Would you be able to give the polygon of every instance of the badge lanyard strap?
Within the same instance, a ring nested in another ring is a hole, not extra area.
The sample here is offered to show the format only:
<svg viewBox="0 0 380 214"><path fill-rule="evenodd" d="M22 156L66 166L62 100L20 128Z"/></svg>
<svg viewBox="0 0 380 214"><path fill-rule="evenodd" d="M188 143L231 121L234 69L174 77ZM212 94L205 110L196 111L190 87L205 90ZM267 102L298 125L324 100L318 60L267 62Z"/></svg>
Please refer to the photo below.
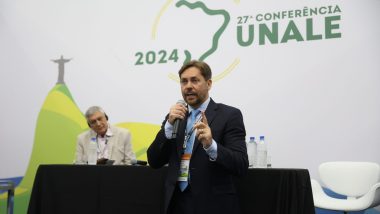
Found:
<svg viewBox="0 0 380 214"><path fill-rule="evenodd" d="M105 136L106 140L105 138L105 145L101 151L100 143L98 141L98 137L96 138L97 142L97 149L100 154L101 158L103 158L105 153L106 147L107 149L109 137L107 136Z"/></svg>
<svg viewBox="0 0 380 214"><path fill-rule="evenodd" d="M183 146L183 153L186 150L187 144L190 139L191 136L195 130L194 125L193 126L189 132L190 133L187 133L187 129L185 129L185 136ZM202 115L200 115L194 124L195 124L201 121L202 119Z"/></svg>

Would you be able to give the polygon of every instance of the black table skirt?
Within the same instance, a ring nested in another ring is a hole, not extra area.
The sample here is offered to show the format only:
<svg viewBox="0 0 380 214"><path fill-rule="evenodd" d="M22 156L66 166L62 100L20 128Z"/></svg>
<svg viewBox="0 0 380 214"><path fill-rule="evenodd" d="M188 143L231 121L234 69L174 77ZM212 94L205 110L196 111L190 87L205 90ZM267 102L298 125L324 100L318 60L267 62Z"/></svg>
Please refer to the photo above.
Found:
<svg viewBox="0 0 380 214"><path fill-rule="evenodd" d="M315 212L310 181L310 177L308 171L305 169L276 169L253 169L249 170L248 175L237 182L237 184L242 213L247 214L314 214Z"/></svg>
<svg viewBox="0 0 380 214"><path fill-rule="evenodd" d="M35 179L29 205L28 214L58 214L62 213L79 214L113 214L124 213L149 214L162 213L163 207L163 186L167 168L157 170L144 166L98 166L76 165L41 165L38 169ZM309 175L306 169L250 169L245 177L236 179L236 184L238 191L242 214L315 214Z"/></svg>

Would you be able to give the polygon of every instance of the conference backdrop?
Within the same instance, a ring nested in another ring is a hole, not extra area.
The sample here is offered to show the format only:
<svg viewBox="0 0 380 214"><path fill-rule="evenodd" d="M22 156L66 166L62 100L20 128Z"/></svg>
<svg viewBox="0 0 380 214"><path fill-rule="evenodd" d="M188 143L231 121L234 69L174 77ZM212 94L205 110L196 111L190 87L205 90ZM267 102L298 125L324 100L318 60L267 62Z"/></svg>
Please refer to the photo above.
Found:
<svg viewBox="0 0 380 214"><path fill-rule="evenodd" d="M0 0L0 96L1 104L0 119L0 178L10 178L19 183L16 193L16 213L25 213L36 170L39 164L73 163L77 135L88 129L83 113L89 106L96 105L103 106L110 118L109 123L131 129L133 147L138 159L146 160L146 150L159 128L169 109L181 96L177 71L183 63L191 59L204 60L211 66L213 73L213 83L210 94L215 101L238 107L243 113L247 137L264 135L273 167L308 168L313 178L318 178L317 167L321 162L341 160L380 162L380 50L379 39L380 0L326 0L308 1L209 0L196 1L184 0L143 0L135 1L113 0ZM3 210L5 194L1 194L0 201ZM368 212L380 213L374 209Z"/></svg>

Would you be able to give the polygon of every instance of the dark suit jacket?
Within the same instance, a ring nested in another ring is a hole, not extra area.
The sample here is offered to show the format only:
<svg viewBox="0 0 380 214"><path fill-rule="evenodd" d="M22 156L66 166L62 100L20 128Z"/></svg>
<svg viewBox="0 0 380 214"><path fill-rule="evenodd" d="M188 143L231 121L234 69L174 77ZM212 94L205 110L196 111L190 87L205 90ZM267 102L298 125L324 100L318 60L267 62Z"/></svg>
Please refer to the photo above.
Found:
<svg viewBox="0 0 380 214"><path fill-rule="evenodd" d="M239 204L233 179L234 176L240 176L246 174L248 167L248 160L245 141L245 129L242 115L239 109L222 104L217 104L211 99L205 113L212 132L212 137L217 143L217 157L216 161L210 161L200 142L196 139L194 143L193 151L190 163L190 178L189 183L194 200L193 207L197 213L205 213L210 214L214 213L223 214L235 214L239 213ZM178 134L177 139L167 140L164 128L167 118L166 118L162 126L155 139L148 149L147 154L149 165L153 168L159 168L168 163L168 172L165 184L164 212L166 213L177 181L184 137L184 131L186 127L186 120L181 121Z"/></svg>

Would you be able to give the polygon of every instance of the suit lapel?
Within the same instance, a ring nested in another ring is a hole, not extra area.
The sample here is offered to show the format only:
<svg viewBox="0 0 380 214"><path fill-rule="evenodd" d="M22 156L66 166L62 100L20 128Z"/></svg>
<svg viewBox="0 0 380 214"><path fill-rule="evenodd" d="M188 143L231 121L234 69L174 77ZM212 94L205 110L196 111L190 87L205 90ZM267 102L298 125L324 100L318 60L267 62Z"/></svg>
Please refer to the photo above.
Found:
<svg viewBox="0 0 380 214"><path fill-rule="evenodd" d="M218 107L216 103L211 99L210 100L210 101L205 112L206 118L207 118L209 127L211 127L211 125L216 115L217 111L217 107ZM195 139L193 149L193 153L197 150L200 143L196 137Z"/></svg>
<svg viewBox="0 0 380 214"><path fill-rule="evenodd" d="M108 158L110 159L114 158L112 156L115 143L115 139L117 138L114 137L116 133L115 128L114 130L112 126L108 127L110 128L112 135L107 137L107 145L109 154Z"/></svg>

